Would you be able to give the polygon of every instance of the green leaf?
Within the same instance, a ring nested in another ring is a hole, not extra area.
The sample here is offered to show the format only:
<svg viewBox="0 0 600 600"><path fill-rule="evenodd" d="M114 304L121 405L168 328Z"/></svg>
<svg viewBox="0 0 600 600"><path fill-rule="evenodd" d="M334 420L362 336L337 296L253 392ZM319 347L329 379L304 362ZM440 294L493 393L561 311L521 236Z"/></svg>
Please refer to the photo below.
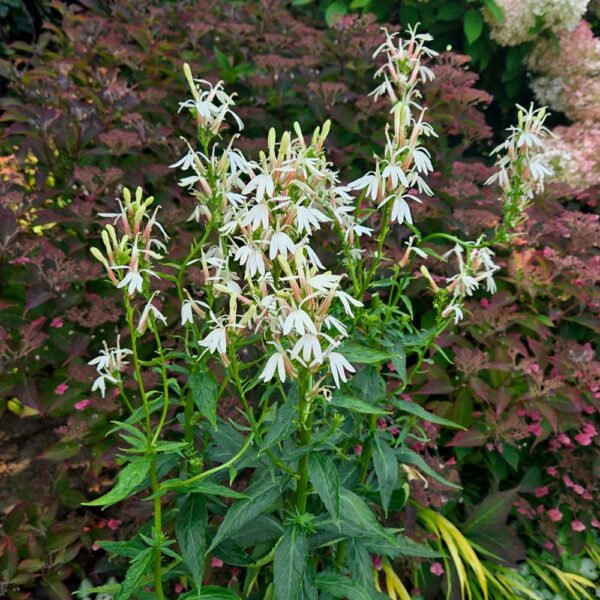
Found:
<svg viewBox="0 0 600 600"><path fill-rule="evenodd" d="M344 576L334 573L327 572L318 574L315 581L318 588L335 598L353 600L373 600L373 595L365 590L360 584Z"/></svg>
<svg viewBox="0 0 600 600"><path fill-rule="evenodd" d="M374 438L375 444L373 455L373 462L375 471L377 478L382 505L386 516L387 516L390 500L398 478L398 463L394 452L380 434L376 434Z"/></svg>
<svg viewBox="0 0 600 600"><path fill-rule="evenodd" d="M346 562L353 577L369 592L374 593L375 590L373 580L373 565L371 556L365 546L360 541L355 538L347 538Z"/></svg>
<svg viewBox="0 0 600 600"><path fill-rule="evenodd" d="M386 384L385 380L381 375L376 367L372 365L365 365L352 379L351 386L354 391L354 395L370 403L384 399L386 395Z"/></svg>
<svg viewBox="0 0 600 600"><path fill-rule="evenodd" d="M127 541L98 540L97 543L102 549L114 556L123 556L132 559L138 556L145 548L140 542L135 540Z"/></svg>
<svg viewBox="0 0 600 600"><path fill-rule="evenodd" d="M330 458L323 454L317 453L313 453L309 455L308 464L308 468L309 480L314 487L326 508L333 518L337 521L340 515L340 484L338 472Z"/></svg>
<svg viewBox="0 0 600 600"><path fill-rule="evenodd" d="M426 544L416 542L405 536L397 534L396 536L389 536L383 540L381 537L375 538L363 538L362 542L371 553L392 558L406 557L429 558L439 558L441 554Z"/></svg>
<svg viewBox="0 0 600 600"><path fill-rule="evenodd" d="M184 563L191 574L194 584L199 591L201 589L206 545L205 536L208 518L205 498L197 494L190 494L182 505L176 518L175 527L176 536Z"/></svg>
<svg viewBox="0 0 600 600"><path fill-rule="evenodd" d="M464 533L471 533L480 529L487 529L498 526L504 525L511 510L519 489L519 488L494 493L489 495L479 504L475 507L469 517L465 522L463 528Z"/></svg>
<svg viewBox="0 0 600 600"><path fill-rule="evenodd" d="M128 600L136 591L140 586L140 581L148 569L152 561L153 556L153 552L152 548L147 548L139 554L131 563L124 580L114 600Z"/></svg>
<svg viewBox="0 0 600 600"><path fill-rule="evenodd" d="M339 0L335 0L326 7L325 12L325 20L328 26L332 27L338 19L346 15L347 13L347 7L343 1Z"/></svg>
<svg viewBox="0 0 600 600"><path fill-rule="evenodd" d="M334 394L329 404L341 408L354 412L365 414L382 415L389 414L389 412L380 407L368 403L355 397L339 394Z"/></svg>
<svg viewBox="0 0 600 600"><path fill-rule="evenodd" d="M208 550L209 551L216 547L219 543L229 538L242 528L246 524L265 511L278 498L280 493L278 480L274 482L269 479L264 479L250 486L244 491L248 499L238 501L230 507L213 540Z"/></svg>
<svg viewBox="0 0 600 600"><path fill-rule="evenodd" d="M461 486L449 481L443 477L433 469L429 465L420 455L407 448L404 448L397 452L398 462L411 464L419 468L424 473L442 484L455 489L461 489Z"/></svg>
<svg viewBox="0 0 600 600"><path fill-rule="evenodd" d="M294 422L297 412L296 405L290 400L278 407L277 412L273 421L270 425L268 430L264 438L264 444L261 448L262 452L283 440L288 438L295 430L296 426Z"/></svg>
<svg viewBox="0 0 600 600"><path fill-rule="evenodd" d="M226 588L219 586L203 586L199 595L197 591L191 591L178 596L177 600L240 600L238 595Z"/></svg>
<svg viewBox="0 0 600 600"><path fill-rule="evenodd" d="M215 430L216 428L216 404L218 392L218 385L213 375L203 367L202 370L193 372L189 378L189 386L192 392L194 402L199 411L210 423Z"/></svg>
<svg viewBox="0 0 600 600"><path fill-rule="evenodd" d="M342 530L345 534L353 537L372 536L387 539L389 535L378 521L376 516L361 497L354 493L342 487L340 490L340 518L342 525Z"/></svg>
<svg viewBox="0 0 600 600"><path fill-rule="evenodd" d="M198 494L211 495L239 499L248 498L245 494L241 493L222 485L216 483L210 480L206 479L190 483L191 484L181 485L181 480L175 479L162 482L160 487L166 490L178 488L177 489L182 492L186 492L194 494Z"/></svg>
<svg viewBox="0 0 600 600"><path fill-rule="evenodd" d="M395 355L392 354L373 349L353 342L343 342L339 348L339 352L345 356L352 363L371 364L380 363L391 359Z"/></svg>
<svg viewBox="0 0 600 600"><path fill-rule="evenodd" d="M106 494L92 501L83 504L90 506L102 506L107 507L123 500L130 496L145 479L149 472L152 460L150 456L134 457L130 462L119 474L116 485Z"/></svg>
<svg viewBox="0 0 600 600"><path fill-rule="evenodd" d="M415 402L411 402L403 400L391 399L389 402L404 412L411 414L429 422L453 428L461 428L461 426L450 420L440 417L429 411L428 411L420 405Z"/></svg>
<svg viewBox="0 0 600 600"><path fill-rule="evenodd" d="M297 600L300 592L308 558L308 542L303 532L297 527L292 527L281 538L276 548L274 562L274 578L275 592L277 600Z"/></svg>
<svg viewBox="0 0 600 600"><path fill-rule="evenodd" d="M463 24L465 34L469 43L470 44L474 43L480 36L482 32L484 22L481 13L478 9L472 8L466 12L464 19Z"/></svg>
<svg viewBox="0 0 600 600"><path fill-rule="evenodd" d="M495 20L500 24L504 22L504 14L502 10L495 0L483 0L486 7Z"/></svg>

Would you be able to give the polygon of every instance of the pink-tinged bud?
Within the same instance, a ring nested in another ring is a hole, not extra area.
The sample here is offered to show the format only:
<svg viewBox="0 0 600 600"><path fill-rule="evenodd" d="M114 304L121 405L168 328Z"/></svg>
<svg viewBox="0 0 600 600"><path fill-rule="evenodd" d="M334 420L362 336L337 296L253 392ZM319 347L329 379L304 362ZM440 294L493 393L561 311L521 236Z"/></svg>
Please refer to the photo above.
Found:
<svg viewBox="0 0 600 600"><path fill-rule="evenodd" d="M586 530L586 527L584 523L578 520L573 520L571 523L571 529L576 532L582 532Z"/></svg>
<svg viewBox="0 0 600 600"><path fill-rule="evenodd" d="M222 568L224 563L223 562L222 560L216 557L213 557L211 560L211 566L214 568Z"/></svg>
<svg viewBox="0 0 600 600"><path fill-rule="evenodd" d="M61 317L56 317L54 318L53 318L50 324L51 329L52 328L59 328L63 327L64 323Z"/></svg>
<svg viewBox="0 0 600 600"><path fill-rule="evenodd" d="M363 446L359 444L356 444L353 448L354 452L357 456L361 456L363 451Z"/></svg>
<svg viewBox="0 0 600 600"><path fill-rule="evenodd" d="M378 556L373 556L372 559L373 566L377 572L382 570L382 557Z"/></svg>
<svg viewBox="0 0 600 600"><path fill-rule="evenodd" d="M562 521L563 515L558 509L554 508L547 511L547 513L548 517L554 522Z"/></svg>
<svg viewBox="0 0 600 600"><path fill-rule="evenodd" d="M79 411L83 411L84 410L89 406L91 405L91 400L87 399L85 399L75 403L74 406L75 410Z"/></svg>
<svg viewBox="0 0 600 600"><path fill-rule="evenodd" d="M69 388L69 386L65 383L61 383L54 389L55 394L60 395L62 396Z"/></svg>
<svg viewBox="0 0 600 600"><path fill-rule="evenodd" d="M120 526L121 525L121 521L117 519L112 518L107 521L106 525L109 529L113 531L117 530Z"/></svg>
<svg viewBox="0 0 600 600"><path fill-rule="evenodd" d="M430 567L430 572L435 575L439 577L441 577L445 572L444 568L440 562L434 562Z"/></svg>

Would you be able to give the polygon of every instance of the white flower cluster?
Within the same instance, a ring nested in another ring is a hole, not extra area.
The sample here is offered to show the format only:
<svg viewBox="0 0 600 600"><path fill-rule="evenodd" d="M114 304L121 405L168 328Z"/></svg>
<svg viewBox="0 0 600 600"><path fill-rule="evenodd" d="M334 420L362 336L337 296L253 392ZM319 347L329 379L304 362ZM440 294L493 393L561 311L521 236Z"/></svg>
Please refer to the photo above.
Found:
<svg viewBox="0 0 600 600"><path fill-rule="evenodd" d="M397 33L390 34L385 30L386 40L374 53L375 58L384 52L386 60L384 64L375 74L384 80L372 93L375 99L383 95L388 97L392 105L393 127L386 126L386 144L383 158L376 157L376 169L349 184L349 189L365 191L366 196L381 207L392 201L390 218L392 222L413 224L412 217L408 200L422 202L411 190L417 189L421 193L433 195L424 178L433 168L428 150L420 144L422 137L436 136L431 126L424 121L425 110L417 103L420 97L419 84L434 78L433 72L424 64L423 59L435 56L436 52L426 47L424 43L433 39L429 34L417 33L416 28L411 28L407 39L400 38Z"/></svg>
<svg viewBox="0 0 600 600"><path fill-rule="evenodd" d="M116 213L100 213L100 217L114 218L114 224L108 224L102 232L102 240L105 248L106 256L97 248L91 248L92 255L103 264L112 283L119 288L126 288L128 295L133 296L144 291L144 284L150 276L157 277L151 268L153 260L160 260L164 257L156 251L167 252L163 242L153 236L155 228L159 230L165 240L169 239L164 229L156 219L158 207L152 213L148 212L154 199L150 196L144 200L142 187L138 187L133 198L128 188L123 188L123 200L118 200L120 211Z"/></svg>
<svg viewBox="0 0 600 600"><path fill-rule="evenodd" d="M498 21L490 11L484 10L484 16L491 28L491 37L500 44L506 46L514 46L535 39L540 28L556 32L574 29L586 10L589 0L496 0L504 16L502 22Z"/></svg>
<svg viewBox="0 0 600 600"><path fill-rule="evenodd" d="M544 147L545 139L552 134L544 124L548 114L545 108L534 109L532 105L528 110L518 105L518 125L509 127L510 135L505 141L493 150L493 154L499 154L496 164L498 170L489 178L486 184L498 183L502 190L505 210L509 210L512 216L522 215L536 192L542 191L545 178L551 176L553 172L541 151Z"/></svg>
<svg viewBox="0 0 600 600"><path fill-rule="evenodd" d="M116 347L109 348L104 342L104 349L100 351L99 356L91 360L88 364L96 367L98 375L92 386L92 391L99 390L103 398L106 392L106 383L119 384L119 374L128 363L124 358L132 354L131 350L120 347L120 337L117 337L117 343Z"/></svg>
<svg viewBox="0 0 600 600"><path fill-rule="evenodd" d="M355 207L347 189L341 186L325 157L323 147L330 126L327 122L324 127L315 131L310 142L306 142L299 126L295 124L295 136L286 131L277 143L275 130L269 132L267 153L261 153L258 161L247 160L240 151L229 146L219 155L215 147L210 158L191 149L175 166L194 169L195 175L184 180L184 185L199 185L200 190L194 192L199 202L194 217L206 216L219 225L217 243L203 248L200 263L214 302L211 307L200 301L189 298L182 303L182 323L188 324L208 311L212 329L199 343L206 351L217 354L228 364L228 348L233 337L258 332L275 351L268 360L260 378L267 382L277 375L281 381L296 376L300 367L318 372L326 361L336 384L346 380L346 371L355 371L348 361L335 349L347 334L345 327L332 313L337 305L349 315L360 303L340 289L342 276L323 271L325 267L310 244L313 233L325 226L338 226L352 245L355 238L371 232L354 218Z"/></svg>
<svg viewBox="0 0 600 600"><path fill-rule="evenodd" d="M453 314L455 324L464 317L461 306L463 299L472 295L479 287L481 282L485 279L487 292L494 294L497 290L493 275L499 268L493 261L494 252L484 246L467 247L465 259L464 255L465 249L459 244L442 256L444 260L454 255L458 265L458 272L447 279L447 291L453 295L450 303L442 312L442 317L447 317Z"/></svg>

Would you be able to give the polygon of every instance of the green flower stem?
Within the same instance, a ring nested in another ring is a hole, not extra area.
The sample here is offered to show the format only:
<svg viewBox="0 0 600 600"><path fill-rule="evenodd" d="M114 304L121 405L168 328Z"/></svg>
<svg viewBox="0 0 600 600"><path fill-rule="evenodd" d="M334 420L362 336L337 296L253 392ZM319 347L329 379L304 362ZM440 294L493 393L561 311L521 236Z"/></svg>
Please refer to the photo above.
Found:
<svg viewBox="0 0 600 600"><path fill-rule="evenodd" d="M391 201L385 204L382 216L382 223L378 238L377 251L368 270L362 285L356 298L360 300L368 289L377 270L382 261L382 256L383 246L390 229Z"/></svg>
<svg viewBox="0 0 600 600"><path fill-rule="evenodd" d="M163 537L162 530L162 510L160 497L157 493L159 489L157 477L156 455L152 433L149 404L142 379L137 347L137 334L133 319L133 310L129 297L125 291L124 298L127 321L130 332L134 367L137 382L145 412L146 432L148 443L148 450L151 456L150 475L151 490L154 496L154 535L156 545L154 549L154 579L156 596L158 600L164 600L164 594L162 584L162 571L160 543Z"/></svg>
<svg viewBox="0 0 600 600"><path fill-rule="evenodd" d="M253 432L254 436L261 445L262 441L259 429L259 425L249 404L246 395L239 373L239 364L234 349L229 354L230 365L228 371L232 379L244 408L244 413ZM295 472L277 458L271 450L267 449L265 452L272 462L283 471L295 477L297 476Z"/></svg>
<svg viewBox="0 0 600 600"><path fill-rule="evenodd" d="M312 378L310 374L303 374L299 380L299 430L298 435L300 446L306 447L310 445L312 433L312 411L307 395L311 386ZM307 452L300 458L298 473L299 478L296 495L295 504L298 512L301 514L306 512L308 492L308 463L309 453Z"/></svg>
<svg viewBox="0 0 600 600"><path fill-rule="evenodd" d="M234 456L224 463L218 466L198 474L188 479L172 483L161 489L165 491L177 488L184 487L193 483L200 481L233 465L237 460L243 456L254 440L254 433L251 432L246 438L239 451Z"/></svg>
<svg viewBox="0 0 600 600"><path fill-rule="evenodd" d="M157 350L159 355L161 368L161 375L163 387L163 408L158 425L155 430L152 440L152 445L155 445L158 440L163 427L166 420L169 404L168 380L166 363L155 317L150 314L150 325L153 331L157 346Z"/></svg>

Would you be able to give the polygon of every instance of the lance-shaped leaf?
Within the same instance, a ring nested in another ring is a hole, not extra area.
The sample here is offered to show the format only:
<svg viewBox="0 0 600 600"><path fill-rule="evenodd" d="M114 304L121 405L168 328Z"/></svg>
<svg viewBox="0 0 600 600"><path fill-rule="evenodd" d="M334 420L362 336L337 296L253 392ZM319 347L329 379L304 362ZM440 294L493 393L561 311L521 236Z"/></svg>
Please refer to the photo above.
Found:
<svg viewBox="0 0 600 600"><path fill-rule="evenodd" d="M335 520L339 520L340 512L340 483L338 473L330 458L323 454L313 453L309 456L308 467L309 480L314 487L326 508Z"/></svg>
<svg viewBox="0 0 600 600"><path fill-rule="evenodd" d="M308 542L304 533L297 527L292 527L282 537L278 543L275 553L274 562L274 580L275 592L277 600L298 600L306 568L308 557Z"/></svg>
<svg viewBox="0 0 600 600"><path fill-rule="evenodd" d="M268 479L264 479L252 485L244 492L248 498L237 502L230 507L213 540L208 550L209 551L216 547L219 543L229 538L242 528L246 524L265 511L279 496L279 481L272 481Z"/></svg>
<svg viewBox="0 0 600 600"><path fill-rule="evenodd" d="M218 385L213 375L206 368L202 368L202 370L193 372L189 378L189 386L192 392L193 399L196 406L199 411L210 423L215 430L216 428L216 407L218 391Z"/></svg>
<svg viewBox="0 0 600 600"><path fill-rule="evenodd" d="M192 577L195 586L199 591L201 588L206 544L205 535L208 517L205 497L198 494L190 494L183 503L177 516L175 526L176 536L184 562Z"/></svg>
<svg viewBox="0 0 600 600"><path fill-rule="evenodd" d="M130 462L119 474L116 485L106 494L92 501L83 503L90 506L109 506L119 502L125 499L131 495L145 479L149 472L152 460L150 456L134 457Z"/></svg>
<svg viewBox="0 0 600 600"><path fill-rule="evenodd" d="M374 438L373 462L377 478L382 505L386 516L388 511L389 505L398 477L398 462L394 452L381 435L377 434Z"/></svg>

